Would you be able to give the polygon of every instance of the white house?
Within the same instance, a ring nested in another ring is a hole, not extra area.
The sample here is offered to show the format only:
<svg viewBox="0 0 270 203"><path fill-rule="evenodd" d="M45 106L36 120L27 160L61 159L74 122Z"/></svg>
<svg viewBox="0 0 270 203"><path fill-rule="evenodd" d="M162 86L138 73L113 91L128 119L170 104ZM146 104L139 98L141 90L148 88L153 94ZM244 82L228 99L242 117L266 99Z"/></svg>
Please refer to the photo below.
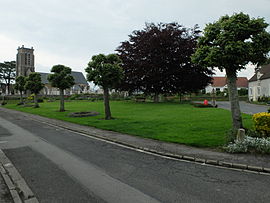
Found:
<svg viewBox="0 0 270 203"><path fill-rule="evenodd" d="M224 92L227 87L227 78L225 77L213 77L212 82L212 84L208 85L205 89L207 94L208 93L212 93L214 89L215 92L218 92L216 91ZM237 80L237 88L238 90L243 89L247 89L248 87L248 79L245 77L238 77Z"/></svg>
<svg viewBox="0 0 270 203"><path fill-rule="evenodd" d="M249 87L249 100L252 101L257 101L258 99L258 97L264 96L269 97L270 95L270 64L262 66L256 70L254 75L253 75L249 81L248 85Z"/></svg>

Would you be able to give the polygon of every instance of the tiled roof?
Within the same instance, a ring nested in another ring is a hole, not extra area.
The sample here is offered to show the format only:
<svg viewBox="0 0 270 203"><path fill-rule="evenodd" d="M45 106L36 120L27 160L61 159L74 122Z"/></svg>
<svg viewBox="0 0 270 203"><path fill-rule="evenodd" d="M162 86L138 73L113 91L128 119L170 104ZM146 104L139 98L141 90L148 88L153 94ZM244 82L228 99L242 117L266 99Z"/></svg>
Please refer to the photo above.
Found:
<svg viewBox="0 0 270 203"><path fill-rule="evenodd" d="M83 84L87 85L88 84L84 76L81 72L78 72L72 71L71 74L74 78L75 84ZM43 84L47 84L50 82L47 79L47 78L50 73L43 73L39 72L40 76L41 74L41 79Z"/></svg>
<svg viewBox="0 0 270 203"><path fill-rule="evenodd" d="M257 81L257 74L259 71L262 75L260 78L260 80L266 79L270 78L270 64L266 65L260 67L262 68L257 69L259 70L257 71L256 72L251 78L249 81L250 82Z"/></svg>
<svg viewBox="0 0 270 203"><path fill-rule="evenodd" d="M213 77L212 84L213 87L224 87L227 83L226 79L228 78L224 77ZM248 79L245 77L238 77L237 80L237 87L239 88L243 87L247 88L248 86Z"/></svg>

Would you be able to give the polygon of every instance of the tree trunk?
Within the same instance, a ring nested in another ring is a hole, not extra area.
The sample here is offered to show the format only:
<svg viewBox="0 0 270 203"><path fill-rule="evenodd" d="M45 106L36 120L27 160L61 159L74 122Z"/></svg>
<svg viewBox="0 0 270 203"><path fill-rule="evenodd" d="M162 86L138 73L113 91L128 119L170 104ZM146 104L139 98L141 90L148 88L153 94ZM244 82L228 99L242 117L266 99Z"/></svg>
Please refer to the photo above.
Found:
<svg viewBox="0 0 270 203"><path fill-rule="evenodd" d="M159 102L159 94L157 93L155 93L154 98L154 102L157 103Z"/></svg>
<svg viewBox="0 0 270 203"><path fill-rule="evenodd" d="M227 81L229 93L229 98L231 106L231 111L233 128L234 130L238 130L238 129L243 127L242 122L242 120L240 108L238 94L236 83L237 78L236 73L237 72L231 71L226 69Z"/></svg>
<svg viewBox="0 0 270 203"><path fill-rule="evenodd" d="M180 91L179 96L179 101L181 104L182 100L182 93Z"/></svg>
<svg viewBox="0 0 270 203"><path fill-rule="evenodd" d="M39 105L37 99L37 94L35 92L34 97L34 101L35 105L34 106L35 108L39 108Z"/></svg>
<svg viewBox="0 0 270 203"><path fill-rule="evenodd" d="M104 99L105 115L105 120L110 120L111 118L111 114L109 102L109 92L108 88L104 88L103 86L104 94Z"/></svg>
<svg viewBox="0 0 270 203"><path fill-rule="evenodd" d="M20 102L22 105L23 102L22 91L20 91Z"/></svg>
<svg viewBox="0 0 270 203"><path fill-rule="evenodd" d="M64 112L65 111L64 104L64 90L62 89L60 89L60 112Z"/></svg>

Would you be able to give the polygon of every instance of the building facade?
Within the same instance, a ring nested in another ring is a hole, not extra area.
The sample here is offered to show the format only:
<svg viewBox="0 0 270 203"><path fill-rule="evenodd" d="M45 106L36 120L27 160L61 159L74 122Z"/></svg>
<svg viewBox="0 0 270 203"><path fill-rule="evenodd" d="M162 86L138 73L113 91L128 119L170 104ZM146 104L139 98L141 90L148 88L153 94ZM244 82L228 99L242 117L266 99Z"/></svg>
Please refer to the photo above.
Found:
<svg viewBox="0 0 270 203"><path fill-rule="evenodd" d="M249 89L248 93L249 95L249 100L252 101L257 101L259 97L264 97L262 96L269 97L270 97L270 64L259 67L257 70L256 70L254 75L253 75L249 81L249 85L248 83Z"/></svg>
<svg viewBox="0 0 270 203"><path fill-rule="evenodd" d="M31 72L35 72L34 59L34 51L33 46L31 49L23 47L25 46L23 44L22 47L18 47L18 52L16 58L16 77L21 76L28 76Z"/></svg>
<svg viewBox="0 0 270 203"><path fill-rule="evenodd" d="M214 77L213 76L212 83L205 88L205 92L208 93L213 93L213 91L216 92L218 91L223 92L228 88L227 85L227 78L225 77ZM248 79L245 77L238 77L236 82L237 88L238 90L243 89L248 89Z"/></svg>

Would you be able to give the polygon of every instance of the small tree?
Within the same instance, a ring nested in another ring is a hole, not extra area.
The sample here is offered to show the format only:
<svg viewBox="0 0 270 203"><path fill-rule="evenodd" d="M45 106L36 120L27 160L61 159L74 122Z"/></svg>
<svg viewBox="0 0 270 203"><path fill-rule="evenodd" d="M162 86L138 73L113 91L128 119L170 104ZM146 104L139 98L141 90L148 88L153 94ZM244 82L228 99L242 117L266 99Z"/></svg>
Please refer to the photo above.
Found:
<svg viewBox="0 0 270 203"><path fill-rule="evenodd" d="M43 89L44 85L41 80L41 75L38 73L33 72L35 73L30 73L30 75L26 78L25 89L30 91L33 95L34 93L34 98L35 106L33 107L38 108L39 108L39 105L37 100L37 96L39 92Z"/></svg>
<svg viewBox="0 0 270 203"><path fill-rule="evenodd" d="M88 73L87 77L88 81L93 81L95 85L98 85L102 87L104 92L104 97L105 115L105 119L107 120L111 119L111 114L109 102L109 90L110 88L114 88L120 83L123 76L123 72L121 67L120 66L121 61L117 55L113 54L106 55L102 54L92 56L92 60L88 63L88 67L84 70Z"/></svg>
<svg viewBox="0 0 270 203"><path fill-rule="evenodd" d="M73 76L71 76L71 68L67 67L63 65L56 65L52 67L51 72L53 73L55 73L48 76L48 81L51 83L52 87L55 87L59 89L60 93L60 112L61 112L65 111L64 104L64 90L69 88L73 86L75 84Z"/></svg>
<svg viewBox="0 0 270 203"><path fill-rule="evenodd" d="M233 128L238 129L242 127L242 121L236 84L237 76L237 72L245 68L246 65L250 62L254 64L261 64L265 62L267 55L270 50L270 35L266 30L268 24L264 22L263 18L252 19L247 15L243 13L239 13L231 16L231 17L227 15L220 18L217 22L207 25L204 30L204 35L199 38L198 47L195 53L192 57L192 61L204 67L209 67L213 69L216 67L221 70L225 70L226 72L232 116Z"/></svg>
<svg viewBox="0 0 270 203"><path fill-rule="evenodd" d="M14 89L19 91L20 93L20 104L24 103L23 102L23 100L22 95L24 90L25 92L25 88L26 78L24 76L20 76L16 78L15 83L16 81L14 88Z"/></svg>

